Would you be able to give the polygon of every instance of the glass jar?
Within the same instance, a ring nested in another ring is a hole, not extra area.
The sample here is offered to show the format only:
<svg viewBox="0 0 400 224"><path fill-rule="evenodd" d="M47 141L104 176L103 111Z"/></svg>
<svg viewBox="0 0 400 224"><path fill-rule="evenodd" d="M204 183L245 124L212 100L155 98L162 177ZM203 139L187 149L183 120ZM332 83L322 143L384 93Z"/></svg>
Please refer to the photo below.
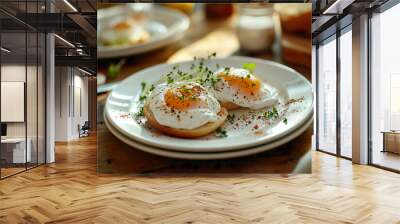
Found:
<svg viewBox="0 0 400 224"><path fill-rule="evenodd" d="M235 26L237 35L242 50L254 52L264 50L269 48L273 45L275 38L275 29L274 10L272 5L267 3L252 3L248 4L237 4L237 12L238 12Z"/></svg>

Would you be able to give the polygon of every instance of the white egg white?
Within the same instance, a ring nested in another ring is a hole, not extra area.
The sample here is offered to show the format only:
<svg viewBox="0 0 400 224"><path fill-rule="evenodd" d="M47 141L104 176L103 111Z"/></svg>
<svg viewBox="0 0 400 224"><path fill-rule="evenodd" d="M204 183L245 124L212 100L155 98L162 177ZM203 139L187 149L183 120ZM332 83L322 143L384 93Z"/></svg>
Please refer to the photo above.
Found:
<svg viewBox="0 0 400 224"><path fill-rule="evenodd" d="M228 82L221 78L211 89L213 94L221 103L230 102L242 107L253 109L259 109L267 107L274 105L277 101L277 90L263 82L261 84L259 92L251 96L241 93L238 89L231 86ZM231 67L227 72L231 76L235 76L241 78L245 78L250 75L253 79L254 77L248 70L240 68L235 68ZM219 69L213 74L217 75L224 71L224 69Z"/></svg>
<svg viewBox="0 0 400 224"><path fill-rule="evenodd" d="M149 35L147 31L141 26L137 24L136 25L134 21L128 19L129 28L121 30L118 30L113 28L115 24L111 24L105 28L100 32L99 33L99 37L101 42L106 45L115 45L134 44L145 40L149 38Z"/></svg>
<svg viewBox="0 0 400 224"><path fill-rule="evenodd" d="M186 111L181 111L168 107L164 99L166 92L171 88L175 88L180 86L185 83L177 83L172 86L165 83L156 86L150 95L148 99L149 107L158 123L162 125L174 128L181 129L194 129L199 127L209 122L216 122L219 118L220 104L214 97L207 93L208 94L201 95L202 99L207 101L208 107L206 108L197 108L189 109ZM195 86L200 84L194 83L188 83Z"/></svg>

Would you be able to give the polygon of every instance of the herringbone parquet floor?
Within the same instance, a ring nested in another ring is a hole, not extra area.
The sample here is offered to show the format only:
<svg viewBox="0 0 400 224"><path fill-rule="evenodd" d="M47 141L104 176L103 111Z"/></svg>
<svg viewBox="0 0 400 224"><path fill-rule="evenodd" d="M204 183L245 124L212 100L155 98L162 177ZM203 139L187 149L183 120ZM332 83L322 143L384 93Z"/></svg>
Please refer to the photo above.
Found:
<svg viewBox="0 0 400 224"><path fill-rule="evenodd" d="M22 174L0 181L0 223L166 223L170 224L189 223L337 223L400 223L400 175L367 166L353 165L348 161L318 152L313 153L313 175L241 175L207 176L118 176L100 175L96 173L96 144L94 136L78 142L57 145L57 163L40 167Z"/></svg>

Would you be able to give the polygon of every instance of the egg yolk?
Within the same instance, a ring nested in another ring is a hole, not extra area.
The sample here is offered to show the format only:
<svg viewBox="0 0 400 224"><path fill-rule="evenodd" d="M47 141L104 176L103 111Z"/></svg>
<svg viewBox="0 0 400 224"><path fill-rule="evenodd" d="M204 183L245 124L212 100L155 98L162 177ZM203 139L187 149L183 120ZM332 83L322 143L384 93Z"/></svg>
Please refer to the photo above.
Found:
<svg viewBox="0 0 400 224"><path fill-rule="evenodd" d="M121 21L123 22L120 22L116 24L115 24L113 28L116 30L122 31L123 30L129 29L131 25L126 21Z"/></svg>
<svg viewBox="0 0 400 224"><path fill-rule="evenodd" d="M164 100L165 100L167 106L171 108L176 109L180 111L185 111L189 109L198 108L203 108L207 107L207 102L203 99L201 99L200 95L204 94L204 90L201 87L197 86L183 86L181 87L167 90L167 91L164 96Z"/></svg>
<svg viewBox="0 0 400 224"><path fill-rule="evenodd" d="M223 78L229 85L237 89L242 93L246 94L247 95L254 95L259 92L261 85L261 81L253 76L249 75L245 77L241 76L235 76L224 73L220 73L219 76Z"/></svg>

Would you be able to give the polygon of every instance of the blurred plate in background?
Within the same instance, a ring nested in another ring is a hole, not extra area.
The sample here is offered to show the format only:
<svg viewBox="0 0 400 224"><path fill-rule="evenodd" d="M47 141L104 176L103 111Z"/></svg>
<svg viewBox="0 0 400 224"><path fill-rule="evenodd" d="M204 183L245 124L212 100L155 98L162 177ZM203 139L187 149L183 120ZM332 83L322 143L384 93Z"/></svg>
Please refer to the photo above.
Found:
<svg viewBox="0 0 400 224"><path fill-rule="evenodd" d="M129 56L150 51L170 44L182 38L185 32L189 27L190 22L188 17L182 13L178 11L160 6L154 6L151 4L126 4L123 6L118 6L102 9L98 11L98 37L100 37L106 32L105 27L110 23L117 20L123 20L129 18L140 18L140 22L137 23L151 36L145 42L134 44L112 45L106 46L100 42L100 38L98 38L98 43L97 58L109 58Z"/></svg>

